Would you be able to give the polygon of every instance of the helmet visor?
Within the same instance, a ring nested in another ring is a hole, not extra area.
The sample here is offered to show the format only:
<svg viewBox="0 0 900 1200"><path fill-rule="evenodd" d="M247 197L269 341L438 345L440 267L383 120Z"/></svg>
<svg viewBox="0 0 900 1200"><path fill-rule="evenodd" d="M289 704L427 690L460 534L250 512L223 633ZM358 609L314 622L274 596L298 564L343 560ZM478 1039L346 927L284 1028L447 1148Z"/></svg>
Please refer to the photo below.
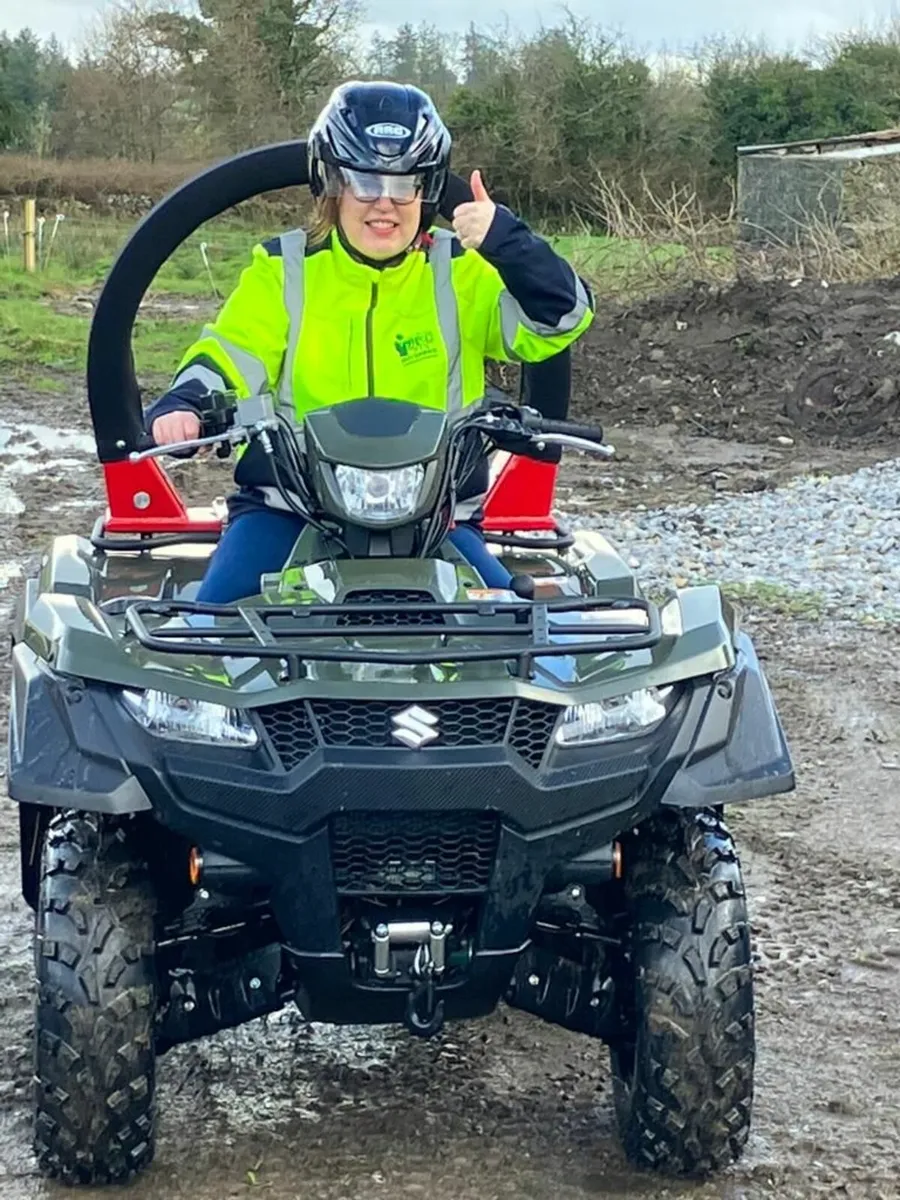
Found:
<svg viewBox="0 0 900 1200"><path fill-rule="evenodd" d="M326 195L337 196L348 189L356 199L362 202L373 202L385 196L399 204L410 203L423 193L425 179L422 173L403 175L364 172L342 167L330 167L326 172Z"/></svg>

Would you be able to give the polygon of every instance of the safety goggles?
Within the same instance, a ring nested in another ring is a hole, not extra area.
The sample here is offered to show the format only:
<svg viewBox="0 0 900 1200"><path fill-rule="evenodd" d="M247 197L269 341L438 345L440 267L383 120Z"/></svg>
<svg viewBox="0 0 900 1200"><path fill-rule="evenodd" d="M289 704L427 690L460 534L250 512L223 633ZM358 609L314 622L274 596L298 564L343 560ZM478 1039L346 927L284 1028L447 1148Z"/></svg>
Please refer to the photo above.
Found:
<svg viewBox="0 0 900 1200"><path fill-rule="evenodd" d="M359 202L369 203L385 197L399 204L409 204L422 194L424 183L423 174L399 175L362 172L342 167L328 171L326 190L327 194L337 196L347 188Z"/></svg>

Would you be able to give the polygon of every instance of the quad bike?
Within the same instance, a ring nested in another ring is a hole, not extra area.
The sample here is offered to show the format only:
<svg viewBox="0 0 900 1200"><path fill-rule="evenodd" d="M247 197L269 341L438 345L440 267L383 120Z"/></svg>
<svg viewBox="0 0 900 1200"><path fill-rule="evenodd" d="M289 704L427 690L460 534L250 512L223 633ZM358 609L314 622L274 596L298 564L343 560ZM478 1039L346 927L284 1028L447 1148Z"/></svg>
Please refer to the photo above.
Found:
<svg viewBox="0 0 900 1200"><path fill-rule="evenodd" d="M490 1014L501 1001L609 1044L618 1127L631 1161L677 1174L707 1174L739 1156L750 1126L755 1050L750 934L738 855L723 816L725 806L793 789L793 764L754 646L715 586L688 587L651 602L614 548L597 532L567 532L549 514L560 445L608 455L601 431L567 422L568 355L524 372L521 396L475 406L461 419L370 396L313 413L298 434L268 399L209 394L200 443L273 449L283 496L309 516L287 565L238 605L199 605L193 598L222 525L214 509L188 511L157 459L165 450L146 445L129 340L140 299L163 260L203 221L254 194L305 181L303 143L286 143L241 155L194 179L162 202L139 226L111 271L95 313L89 348L89 401L110 505L90 534L55 537L21 597L14 628L8 788L20 811L22 892L36 915L34 1146L42 1172L71 1184L127 1181L154 1157L155 1061L170 1048L295 1004L310 1022L403 1024L414 1036L435 1036L446 1022ZM501 463L484 506L484 529L513 576L510 589L489 588L447 541L459 480L489 451Z"/></svg>

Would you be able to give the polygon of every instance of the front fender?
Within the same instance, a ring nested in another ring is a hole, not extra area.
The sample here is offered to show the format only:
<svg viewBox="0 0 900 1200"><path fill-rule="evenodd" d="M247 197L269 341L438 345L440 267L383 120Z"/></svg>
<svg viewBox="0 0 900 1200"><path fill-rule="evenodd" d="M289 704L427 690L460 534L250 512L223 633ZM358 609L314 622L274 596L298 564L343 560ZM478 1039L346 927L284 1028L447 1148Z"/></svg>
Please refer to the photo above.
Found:
<svg viewBox="0 0 900 1200"><path fill-rule="evenodd" d="M117 749L116 740L98 712L89 692L75 680L64 681L55 676L26 644L19 643L13 650L13 672L8 741L8 790L10 798L19 803L119 815L150 810L150 801Z"/></svg>
<svg viewBox="0 0 900 1200"><path fill-rule="evenodd" d="M745 632L736 632L734 636L736 659L733 667L717 676L690 748L661 798L664 805L686 808L714 807L757 799L794 790L796 786L792 758L770 688L751 640Z"/></svg>

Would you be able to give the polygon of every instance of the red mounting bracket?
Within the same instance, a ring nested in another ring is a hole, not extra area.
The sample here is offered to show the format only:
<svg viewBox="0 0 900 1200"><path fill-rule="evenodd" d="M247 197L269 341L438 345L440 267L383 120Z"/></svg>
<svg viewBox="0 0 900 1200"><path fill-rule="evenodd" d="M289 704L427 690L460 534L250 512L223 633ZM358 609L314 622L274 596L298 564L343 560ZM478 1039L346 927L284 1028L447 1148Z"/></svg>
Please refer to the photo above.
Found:
<svg viewBox="0 0 900 1200"><path fill-rule="evenodd" d="M138 462L120 461L103 465L108 507L104 523L104 534L196 533L221 532L222 522L209 510L202 510L203 515L188 510L166 472L155 459L145 459Z"/></svg>
<svg viewBox="0 0 900 1200"><path fill-rule="evenodd" d="M558 468L556 464L537 461L531 458L510 455L493 479L483 507L485 516L482 527L486 532L497 533L538 532L556 532L557 523L552 514Z"/></svg>

